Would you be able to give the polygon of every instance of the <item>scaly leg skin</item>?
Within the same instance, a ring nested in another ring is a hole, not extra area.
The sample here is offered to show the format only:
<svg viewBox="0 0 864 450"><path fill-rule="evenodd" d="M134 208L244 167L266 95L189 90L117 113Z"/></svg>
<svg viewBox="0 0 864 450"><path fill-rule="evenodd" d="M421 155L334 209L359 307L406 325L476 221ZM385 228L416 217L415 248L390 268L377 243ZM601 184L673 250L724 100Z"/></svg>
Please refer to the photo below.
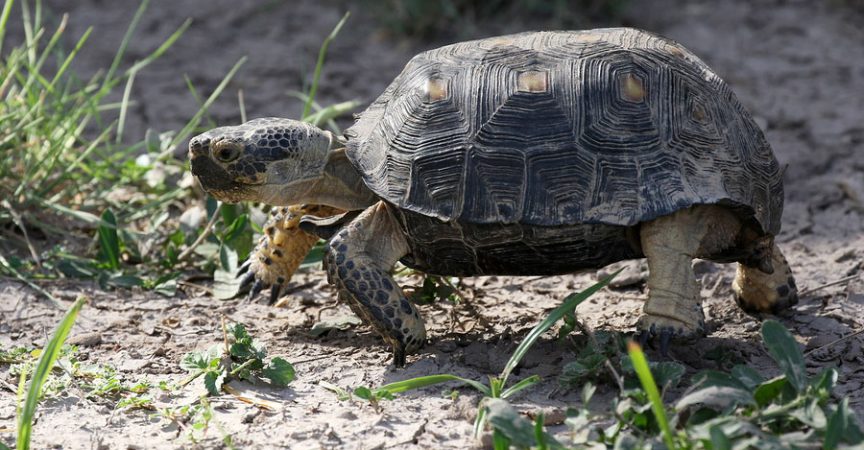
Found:
<svg viewBox="0 0 864 450"><path fill-rule="evenodd" d="M708 233L710 228L700 210L695 208L680 211L642 224L640 232L642 249L647 258L649 269L649 277L647 283L649 290L648 299L643 308L644 314L636 324L643 341L656 336L660 337L661 353L666 353L671 338L690 338L704 335L704 315L701 304L700 288L692 269L691 261L700 252L700 245Z"/></svg>
<svg viewBox="0 0 864 450"><path fill-rule="evenodd" d="M416 352L426 341L425 325L416 308L405 296L388 271L409 249L398 223L384 203L380 202L368 208L354 220L342 229L330 240L324 262L330 283L337 287L339 299L346 299L354 312L375 329L393 349L394 363L398 368L404 366L406 354Z"/></svg>
<svg viewBox="0 0 864 450"><path fill-rule="evenodd" d="M251 284L249 299L253 299L265 286L271 286L270 304L275 303L282 291L306 256L318 240L317 236L307 233L299 228L300 219L305 215L328 216L343 213L340 209L322 205L295 205L290 207L273 208L268 219L263 228L265 232L245 263L239 269L238 276L242 276L241 289Z"/></svg>
<svg viewBox="0 0 864 450"><path fill-rule="evenodd" d="M798 291L792 272L786 259L777 245L773 243L771 258L771 264L774 270L770 275L756 268L739 264L735 280L732 285L733 295L736 302L746 313L777 313L798 303Z"/></svg>

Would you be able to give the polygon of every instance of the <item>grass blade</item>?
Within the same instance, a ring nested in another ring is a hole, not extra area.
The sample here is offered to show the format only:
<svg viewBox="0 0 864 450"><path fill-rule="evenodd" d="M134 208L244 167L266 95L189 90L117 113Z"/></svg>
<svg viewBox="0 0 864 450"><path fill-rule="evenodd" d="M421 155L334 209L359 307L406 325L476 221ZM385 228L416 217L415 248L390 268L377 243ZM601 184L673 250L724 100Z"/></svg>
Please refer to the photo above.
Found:
<svg viewBox="0 0 864 450"><path fill-rule="evenodd" d="M514 352L504 369L501 376L502 386L506 384L507 379L512 372L521 360L538 339L544 333L566 314L572 312L579 304L604 287L623 269L620 269L597 283L580 292L568 295L564 300L562 304L555 309L539 324L532 329Z"/></svg>
<svg viewBox="0 0 864 450"><path fill-rule="evenodd" d="M187 138L198 126L202 118L239 70L248 58L245 56L239 59L229 71L207 99L201 106L201 107L183 128L177 133L164 151L159 156L159 160L170 158L175 148L179 143Z"/></svg>
<svg viewBox="0 0 864 450"><path fill-rule="evenodd" d="M536 375L532 375L518 382L509 388L503 391L500 398L508 398L522 390L535 384L541 380L540 376Z"/></svg>
<svg viewBox="0 0 864 450"><path fill-rule="evenodd" d="M11 11L14 1L12 0L5 0L4 6L2 12L0 15L0 54L2 54L2 49L5 36L6 27Z"/></svg>
<svg viewBox="0 0 864 450"><path fill-rule="evenodd" d="M350 12L346 12L346 13L323 42L319 52L314 72L312 85L311 85L308 98L306 103L304 106L302 117L308 116L311 110L312 103L314 100L319 82L321 72L330 42L336 37L344 24L350 16Z"/></svg>
<svg viewBox="0 0 864 450"><path fill-rule="evenodd" d="M668 449L675 449L673 437L671 429L669 425L664 406L660 397L659 391L652 375L646 358L639 345L634 342L630 341L627 346L629 355L640 382L648 396L655 417L661 429L664 441Z"/></svg>
<svg viewBox="0 0 864 450"><path fill-rule="evenodd" d="M488 387L476 381L448 374L435 375L413 378L384 385L375 390L378 391L386 391L394 394L410 390L451 381L458 381L473 387L488 397L491 393Z"/></svg>
<svg viewBox="0 0 864 450"><path fill-rule="evenodd" d="M113 213L110 209L106 209L101 217L102 223L98 228L98 232L100 247L100 260L108 265L112 269L117 271L120 267L120 248L117 230L116 219Z"/></svg>
<svg viewBox="0 0 864 450"><path fill-rule="evenodd" d="M88 301L87 297L80 296L73 304L65 316L59 324L52 337L48 342L42 352L37 366L32 377L25 402L18 419L17 450L26 450L30 448L30 441L32 432L33 420L41 393L42 386L47 378L74 323L81 308Z"/></svg>

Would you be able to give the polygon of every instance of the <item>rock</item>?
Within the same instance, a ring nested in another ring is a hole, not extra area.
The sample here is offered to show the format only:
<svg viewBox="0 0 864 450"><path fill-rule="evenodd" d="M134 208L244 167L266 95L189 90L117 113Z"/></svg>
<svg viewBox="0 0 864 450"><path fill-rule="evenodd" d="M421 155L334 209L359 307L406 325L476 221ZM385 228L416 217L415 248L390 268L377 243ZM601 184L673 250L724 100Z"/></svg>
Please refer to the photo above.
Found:
<svg viewBox="0 0 864 450"><path fill-rule="evenodd" d="M597 272L598 279L606 278L616 271L622 268L622 271L610 282L609 287L615 289L619 289L642 284L648 279L648 268L646 259L636 260L624 261L608 265Z"/></svg>
<svg viewBox="0 0 864 450"><path fill-rule="evenodd" d="M99 345L102 341L102 334L99 332L89 332L87 333L78 334L67 339L67 343L71 345L75 345L85 347Z"/></svg>

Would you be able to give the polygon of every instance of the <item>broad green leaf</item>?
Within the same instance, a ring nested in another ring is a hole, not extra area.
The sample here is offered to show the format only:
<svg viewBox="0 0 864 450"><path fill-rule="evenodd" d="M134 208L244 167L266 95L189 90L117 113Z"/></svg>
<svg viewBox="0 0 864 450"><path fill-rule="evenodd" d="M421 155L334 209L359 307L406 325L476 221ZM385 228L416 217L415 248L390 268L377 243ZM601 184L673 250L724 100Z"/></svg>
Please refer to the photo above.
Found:
<svg viewBox="0 0 864 450"><path fill-rule="evenodd" d="M491 398L487 398L482 401L481 407L487 410L488 423L490 423L493 429L501 432L513 445L526 448L533 447L537 445L535 430L535 425L530 421L522 416L506 401L502 399ZM551 436L541 431L545 436L546 445L551 448L562 448L564 447Z"/></svg>
<svg viewBox="0 0 864 450"><path fill-rule="evenodd" d="M111 277L107 280L107 284L114 287L125 288L129 288L142 286L144 284L144 280L139 277L131 275L119 275Z"/></svg>
<svg viewBox="0 0 864 450"><path fill-rule="evenodd" d="M373 396L372 392L369 388L364 386L361 386L354 389L353 394L357 397L366 400L370 400Z"/></svg>
<svg viewBox="0 0 864 450"><path fill-rule="evenodd" d="M590 353L581 357L576 360L565 365L559 378L559 382L564 385L576 387L582 385L585 381L594 378L603 369L605 361L607 360L606 356L598 353Z"/></svg>
<svg viewBox="0 0 864 450"><path fill-rule="evenodd" d="M679 411L683 410L693 405L701 405L719 410L723 410L733 405L754 405L755 401L749 391L741 389L725 386L718 386L714 385L697 389L683 396L676 404L675 408Z"/></svg>
<svg viewBox="0 0 864 450"><path fill-rule="evenodd" d="M655 378L658 385L664 391L667 389L677 386L681 378L685 374L685 369L683 365L672 361L664 361L655 363L649 365L652 373Z"/></svg>
<svg viewBox="0 0 864 450"><path fill-rule="evenodd" d="M295 377L295 371L292 365L284 359L275 356L266 367L262 371L263 376L269 379L273 385L281 387L287 386Z"/></svg>
<svg viewBox="0 0 864 450"><path fill-rule="evenodd" d="M222 270L229 273L233 273L237 271L238 263L238 255L236 251L228 246L223 244L219 249L220 263Z"/></svg>
<svg viewBox="0 0 864 450"><path fill-rule="evenodd" d="M732 450L732 444L728 437L724 434L722 428L714 426L709 429L713 450Z"/></svg>
<svg viewBox="0 0 864 450"><path fill-rule="evenodd" d="M301 264L300 268L310 267L314 266L318 266L321 262L325 253L325 245L326 241L320 239L313 248L309 252Z"/></svg>
<svg viewBox="0 0 864 450"><path fill-rule="evenodd" d="M812 381L811 385L817 390L823 390L829 392L834 388L837 382L839 375L836 368L831 367L822 369L824 370L816 377Z"/></svg>
<svg viewBox="0 0 864 450"><path fill-rule="evenodd" d="M753 392L753 396L758 406L762 407L766 406L778 398L785 388L789 384L788 379L784 376L780 376L764 382L757 386Z"/></svg>
<svg viewBox="0 0 864 450"><path fill-rule="evenodd" d="M785 327L775 320L768 320L763 323L762 330L763 341L769 352L777 363L797 392L802 393L805 391L808 381L803 354L798 344Z"/></svg>
<svg viewBox="0 0 864 450"><path fill-rule="evenodd" d="M241 279L237 277L235 273L226 271L217 268L214 273L213 297L219 300L227 300L235 297L240 292L240 283Z"/></svg>
<svg viewBox="0 0 864 450"><path fill-rule="evenodd" d="M320 336L332 330L345 330L353 326L357 326L362 324L362 320L357 316L353 314L346 314L328 318L327 318L313 324L309 332L312 336Z"/></svg>
<svg viewBox="0 0 864 450"><path fill-rule="evenodd" d="M193 372L206 370L212 367L214 361L218 364L220 356L220 346L214 345L203 351L195 351L186 353L180 363L180 367L185 370Z"/></svg>
<svg viewBox="0 0 864 450"><path fill-rule="evenodd" d="M204 383L207 390L210 395L216 396L220 395L221 388L224 383L226 375L224 370L220 370L216 371L210 371L204 374Z"/></svg>
<svg viewBox="0 0 864 450"><path fill-rule="evenodd" d="M742 365L735 365L731 371L731 375L743 384L750 389L754 389L764 381L764 378L752 368Z"/></svg>
<svg viewBox="0 0 864 450"><path fill-rule="evenodd" d="M825 414L819 405L818 400L814 399L807 402L804 406L794 409L788 413L790 417L792 417L814 429L823 429L826 427L827 421Z"/></svg>

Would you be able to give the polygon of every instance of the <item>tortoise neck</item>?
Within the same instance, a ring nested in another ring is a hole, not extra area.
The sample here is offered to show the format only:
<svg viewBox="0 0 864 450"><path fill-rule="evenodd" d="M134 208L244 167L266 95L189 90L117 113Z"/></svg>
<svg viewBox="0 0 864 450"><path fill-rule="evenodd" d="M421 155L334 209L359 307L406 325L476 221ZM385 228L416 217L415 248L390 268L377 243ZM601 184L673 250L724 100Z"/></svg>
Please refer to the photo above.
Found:
<svg viewBox="0 0 864 450"><path fill-rule="evenodd" d="M310 188L306 197L306 203L326 205L346 210L359 210L364 209L378 201L377 197L373 193L364 183L360 174L347 158L344 148L338 148L330 151L327 162L322 175Z"/></svg>

